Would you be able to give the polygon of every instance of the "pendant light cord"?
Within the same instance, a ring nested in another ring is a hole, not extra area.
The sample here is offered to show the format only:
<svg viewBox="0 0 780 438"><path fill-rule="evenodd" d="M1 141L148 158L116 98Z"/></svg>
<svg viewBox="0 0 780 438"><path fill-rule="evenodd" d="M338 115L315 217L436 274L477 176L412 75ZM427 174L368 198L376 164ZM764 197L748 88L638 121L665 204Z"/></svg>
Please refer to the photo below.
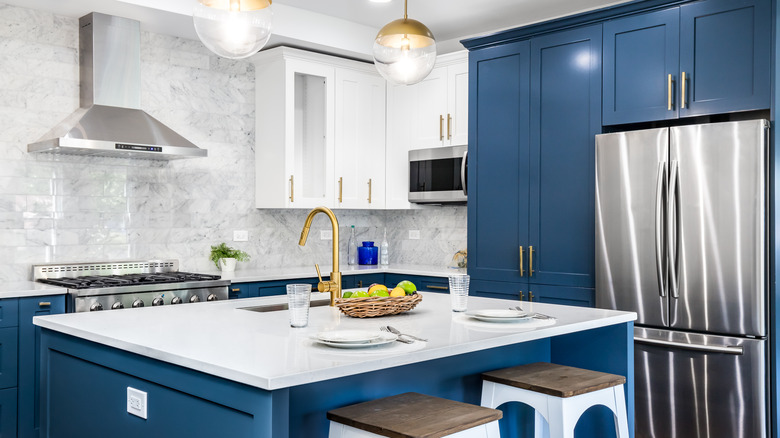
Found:
<svg viewBox="0 0 780 438"><path fill-rule="evenodd" d="M407 20L408 16L407 15L407 4L408 0L404 0L405 4L404 9L404 20Z"/></svg>

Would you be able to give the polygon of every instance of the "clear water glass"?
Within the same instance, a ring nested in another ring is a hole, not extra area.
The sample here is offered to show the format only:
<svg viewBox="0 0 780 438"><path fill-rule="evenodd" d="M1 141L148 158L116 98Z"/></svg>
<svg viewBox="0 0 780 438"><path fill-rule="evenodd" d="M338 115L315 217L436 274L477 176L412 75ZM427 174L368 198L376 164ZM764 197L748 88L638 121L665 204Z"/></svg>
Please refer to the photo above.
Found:
<svg viewBox="0 0 780 438"><path fill-rule="evenodd" d="M310 301L310 296L312 288L311 284L287 284L286 289L288 301L289 315L290 323L291 327L306 327L308 324Z"/></svg>
<svg viewBox="0 0 780 438"><path fill-rule="evenodd" d="M462 312L467 310L467 301L469 289L470 276L466 274L449 275L449 288L451 299L452 312Z"/></svg>

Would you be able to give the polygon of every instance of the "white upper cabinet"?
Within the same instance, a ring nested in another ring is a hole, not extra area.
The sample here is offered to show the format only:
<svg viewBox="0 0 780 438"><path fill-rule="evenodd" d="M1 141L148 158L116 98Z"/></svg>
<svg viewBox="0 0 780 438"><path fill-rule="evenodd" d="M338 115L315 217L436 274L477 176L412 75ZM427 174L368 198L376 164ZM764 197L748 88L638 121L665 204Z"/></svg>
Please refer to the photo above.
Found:
<svg viewBox="0 0 780 438"><path fill-rule="evenodd" d="M410 87L414 89L413 101L401 106L414 113L413 137L410 147L414 149L467 144L468 106L468 68L467 55L464 51L453 54L443 55L437 58L437 65L426 79Z"/></svg>
<svg viewBox="0 0 780 438"><path fill-rule="evenodd" d="M336 206L342 208L365 209L385 209L385 80L375 72L368 73L344 69L336 69L336 100L335 123L336 152L335 156Z"/></svg>
<svg viewBox="0 0 780 438"><path fill-rule="evenodd" d="M374 69L373 65L284 47L280 47L259 53L256 63L256 208L311 208L319 205L334 208L384 208L385 83Z"/></svg>

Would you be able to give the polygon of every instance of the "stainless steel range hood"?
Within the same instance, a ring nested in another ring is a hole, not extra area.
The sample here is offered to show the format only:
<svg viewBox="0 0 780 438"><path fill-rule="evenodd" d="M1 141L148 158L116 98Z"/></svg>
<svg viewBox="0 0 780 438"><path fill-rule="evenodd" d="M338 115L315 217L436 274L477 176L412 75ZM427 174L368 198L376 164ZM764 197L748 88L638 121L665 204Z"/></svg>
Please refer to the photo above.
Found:
<svg viewBox="0 0 780 438"><path fill-rule="evenodd" d="M196 146L180 135L140 109L141 80L140 69L140 22L133 20L97 13L92 13L80 18L80 108L52 129L37 141L28 145L28 152L43 152L97 156L128 157L165 160L207 156L207 151Z"/></svg>

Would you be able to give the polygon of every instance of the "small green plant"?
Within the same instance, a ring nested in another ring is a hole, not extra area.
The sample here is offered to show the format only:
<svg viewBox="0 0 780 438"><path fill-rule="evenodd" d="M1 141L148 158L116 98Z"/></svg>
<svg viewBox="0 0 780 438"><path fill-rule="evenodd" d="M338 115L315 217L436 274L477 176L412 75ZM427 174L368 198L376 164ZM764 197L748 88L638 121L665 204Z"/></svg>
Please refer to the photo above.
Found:
<svg viewBox="0 0 780 438"><path fill-rule="evenodd" d="M219 259L226 258L233 258L239 261L249 261L250 257L247 253L241 250L236 249L229 247L224 242L215 246L211 246L210 259L213 263L214 261L216 267L219 268Z"/></svg>

